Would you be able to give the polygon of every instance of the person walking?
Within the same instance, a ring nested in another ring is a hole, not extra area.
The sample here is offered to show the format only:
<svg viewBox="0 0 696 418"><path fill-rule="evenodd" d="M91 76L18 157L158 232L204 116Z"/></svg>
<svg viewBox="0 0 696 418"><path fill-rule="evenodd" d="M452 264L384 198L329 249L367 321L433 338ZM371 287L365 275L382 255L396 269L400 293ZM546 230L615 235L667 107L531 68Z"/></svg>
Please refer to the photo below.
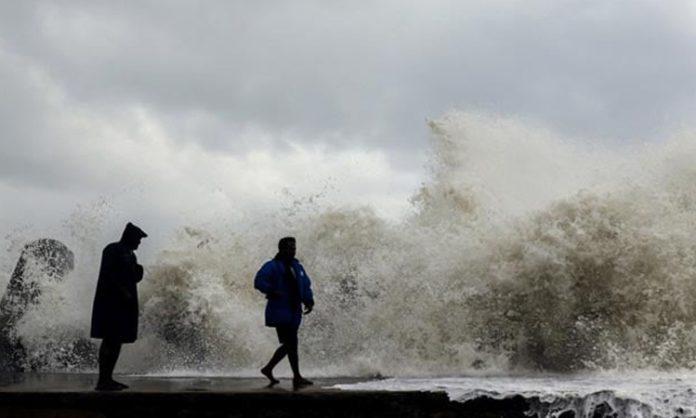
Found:
<svg viewBox="0 0 696 418"><path fill-rule="evenodd" d="M137 339L138 319L139 315L137 285L143 278L143 267L138 264L134 251L138 248L142 239L148 237L146 233L132 223L128 223L124 230L120 241L108 244L103 251L92 312L91 331L91 338L102 339L98 355L99 369L99 376L95 391L113 391L126 389L128 386L113 379L112 375L121 350L122 343L133 343Z"/></svg>
<svg viewBox="0 0 696 418"><path fill-rule="evenodd" d="M314 383L302 377L299 369L298 346L298 330L303 316L313 311L314 303L310 279L300 262L295 258L296 252L296 239L292 237L283 237L278 243L278 254L271 260L266 262L255 276L254 287L266 296L265 322L266 326L275 328L280 345L266 365L261 369L261 373L270 380L270 386L280 382L273 376L273 368L287 355L293 374L293 387L298 388ZM304 305L304 313L301 306Z"/></svg>

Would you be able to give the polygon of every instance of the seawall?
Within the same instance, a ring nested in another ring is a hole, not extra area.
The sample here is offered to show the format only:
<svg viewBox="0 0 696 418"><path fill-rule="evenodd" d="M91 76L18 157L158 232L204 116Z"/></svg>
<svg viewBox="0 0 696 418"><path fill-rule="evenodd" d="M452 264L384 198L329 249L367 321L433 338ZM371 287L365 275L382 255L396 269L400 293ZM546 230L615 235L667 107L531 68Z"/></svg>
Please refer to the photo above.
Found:
<svg viewBox="0 0 696 418"><path fill-rule="evenodd" d="M67 418L175 417L179 418L294 417L312 418L317 417L435 417L439 418L458 417L523 417L528 403L521 397L503 400L477 399L463 404L450 401L444 392L431 392L346 391L330 388L334 384L347 382L354 379L325 379L317 381L315 386L294 391L286 380L274 388L266 388L262 379L208 378L121 378L132 388L121 392L94 392L91 387L95 376L84 375L35 375L0 385L0 417Z"/></svg>

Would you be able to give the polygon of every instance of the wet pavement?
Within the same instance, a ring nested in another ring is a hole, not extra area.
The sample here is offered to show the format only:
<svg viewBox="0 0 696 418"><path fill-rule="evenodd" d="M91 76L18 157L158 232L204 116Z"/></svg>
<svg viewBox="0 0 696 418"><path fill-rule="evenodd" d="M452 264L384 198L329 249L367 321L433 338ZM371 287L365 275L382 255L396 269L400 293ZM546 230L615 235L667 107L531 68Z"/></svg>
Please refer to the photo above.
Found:
<svg viewBox="0 0 696 418"><path fill-rule="evenodd" d="M137 417L154 418L286 418L290 417L317 418L333 417L340 418L372 417L425 418L499 417L510 418L526 418L527 402L522 398L499 400L486 398L464 403L451 402L443 391L432 392L416 390L344 390L333 387L368 380L364 378L328 378L314 379L315 385L293 391L291 379L282 379L280 384L270 387L265 378L224 377L119 376L115 378L131 386L127 390L116 392L94 392L96 375L71 373L51 374L31 374L0 375L0 418L133 418Z"/></svg>
<svg viewBox="0 0 696 418"><path fill-rule="evenodd" d="M268 380L264 378L234 377L177 377L117 375L115 379L131 387L123 392L156 393L177 393L200 392L223 393L246 393L263 392L268 393L293 391L291 379L282 379L280 384L269 387ZM0 378L0 393L8 392L92 392L97 378L96 374L60 373L29 373L25 374L6 375ZM339 384L348 384L368 380L351 377L344 378L329 378L313 379L314 385L299 389L303 392L334 392L339 390L330 387Z"/></svg>

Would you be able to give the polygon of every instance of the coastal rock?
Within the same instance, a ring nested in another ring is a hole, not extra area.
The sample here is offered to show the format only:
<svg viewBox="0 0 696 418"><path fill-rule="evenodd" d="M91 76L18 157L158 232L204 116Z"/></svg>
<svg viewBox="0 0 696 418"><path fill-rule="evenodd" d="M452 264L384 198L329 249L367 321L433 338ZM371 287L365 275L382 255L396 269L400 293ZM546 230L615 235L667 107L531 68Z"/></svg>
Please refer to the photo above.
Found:
<svg viewBox="0 0 696 418"><path fill-rule="evenodd" d="M0 303L0 371L20 371L24 368L25 358L25 349L16 333L16 325L31 305L38 303L44 284L49 281L61 281L74 267L74 254L66 245L55 239L43 238L25 244Z"/></svg>

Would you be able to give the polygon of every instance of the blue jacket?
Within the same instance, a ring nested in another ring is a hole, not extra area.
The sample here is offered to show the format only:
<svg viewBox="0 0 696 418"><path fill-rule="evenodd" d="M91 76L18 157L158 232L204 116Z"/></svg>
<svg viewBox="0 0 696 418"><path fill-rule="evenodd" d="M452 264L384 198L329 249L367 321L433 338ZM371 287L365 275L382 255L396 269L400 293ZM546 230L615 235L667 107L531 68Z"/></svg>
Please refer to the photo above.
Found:
<svg viewBox="0 0 696 418"><path fill-rule="evenodd" d="M265 311L265 324L270 327L285 326L299 326L302 316L301 306L292 307L290 299L291 292L290 288L292 284L286 279L284 262L273 259L264 264L255 276L254 287L266 295L268 300ZM292 266L299 288L299 295L302 303L309 306L314 304L311 282L303 267L296 258L292 260ZM277 291L278 296L270 296Z"/></svg>

